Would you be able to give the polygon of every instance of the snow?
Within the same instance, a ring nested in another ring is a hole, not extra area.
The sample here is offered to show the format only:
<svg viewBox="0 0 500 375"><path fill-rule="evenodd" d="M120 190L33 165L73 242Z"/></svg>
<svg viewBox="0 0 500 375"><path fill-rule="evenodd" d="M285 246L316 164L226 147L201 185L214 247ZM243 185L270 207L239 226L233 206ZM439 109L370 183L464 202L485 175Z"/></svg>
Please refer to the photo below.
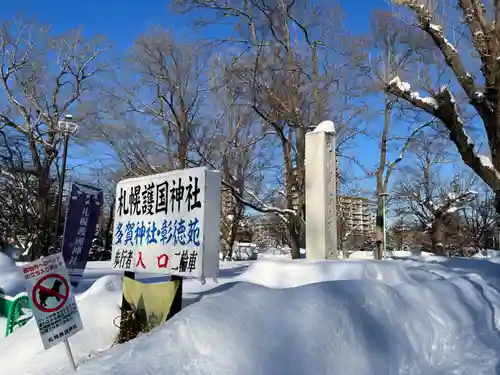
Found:
<svg viewBox="0 0 500 375"><path fill-rule="evenodd" d="M387 250L385 255L390 258L394 258L396 259L400 258L417 257L427 257L433 255L430 253L415 249L416 250L406 250L402 251L402 250L393 251ZM373 260L374 256L372 251L355 251L349 255L349 259L369 259Z"/></svg>
<svg viewBox="0 0 500 375"><path fill-rule="evenodd" d="M421 97L418 92L412 92L410 84L406 82L402 82L400 78L396 76L389 82L389 86L394 86L400 91L409 94L410 98L414 100L418 101L431 106L435 109L439 108L438 107L438 102L432 97Z"/></svg>
<svg viewBox="0 0 500 375"><path fill-rule="evenodd" d="M484 249L473 255L474 258L493 258L500 257L500 251L492 249Z"/></svg>
<svg viewBox="0 0 500 375"><path fill-rule="evenodd" d="M91 288L84 293L77 296L77 302L83 323L84 329L69 339L72 351L76 362L82 363L92 356L101 351L108 350L116 337L117 330L112 321L120 314L119 307L121 303L121 281L119 276L110 275L99 279ZM46 375L52 373L69 374L69 363L65 351L64 345L59 345L47 351L44 351L35 321L31 319L24 327L16 329L9 337L0 338L0 361L2 358L2 374Z"/></svg>
<svg viewBox="0 0 500 375"><path fill-rule="evenodd" d="M496 169L493 164L490 158L484 155L480 155L478 156L480 164L485 168L489 169L495 173L496 177L500 179L500 174Z"/></svg>
<svg viewBox="0 0 500 375"><path fill-rule="evenodd" d="M429 27L430 29L435 31L442 34L443 30L442 26L434 24L430 24Z"/></svg>
<svg viewBox="0 0 500 375"><path fill-rule="evenodd" d="M486 156L482 155L479 155L479 160L482 165L486 168L489 168L494 169L494 167L490 158Z"/></svg>
<svg viewBox="0 0 500 375"><path fill-rule="evenodd" d="M466 141L469 146L470 147L474 148L475 146L474 142L468 135L464 135L466 136Z"/></svg>
<svg viewBox="0 0 500 375"><path fill-rule="evenodd" d="M437 211L439 209L439 205L436 204L436 203L429 199L427 202L427 203L429 206L433 211Z"/></svg>
<svg viewBox="0 0 500 375"><path fill-rule="evenodd" d="M293 261L262 259L255 262L231 283L224 284L206 294L201 301L190 306L164 326L129 343L115 347L82 365L79 370L80 375L115 374L125 375L169 373L176 374L320 374L339 373L368 374L494 374L498 361L497 351L500 347L500 339L496 330L499 322L500 294L487 280L498 273L499 265L488 261L429 257L394 261L353 260L347 261Z"/></svg>
<svg viewBox="0 0 500 375"><path fill-rule="evenodd" d="M438 103L435 98L429 97L423 97L425 98L421 98L421 99L423 102L436 108L438 107Z"/></svg>
<svg viewBox="0 0 500 375"><path fill-rule="evenodd" d="M7 324L7 319L0 317L0 341L1 339L1 335L2 337L5 333Z"/></svg>
<svg viewBox="0 0 500 375"><path fill-rule="evenodd" d="M443 36L444 43L450 48L455 55L459 54L458 53L457 49L455 47L452 43L448 41L446 37Z"/></svg>
<svg viewBox="0 0 500 375"><path fill-rule="evenodd" d="M495 374L499 361L500 343L500 296L499 292L500 258L490 251L475 258L444 258L416 252L387 252L396 258L377 262L371 259L353 259L337 261L288 260L281 255L260 254L257 261L221 263L219 285L209 281L204 286L195 280L186 279L184 283L185 309L166 324L126 344L110 347L117 332L112 320L118 315L121 283L119 276L110 270L111 262L89 262L77 300L85 328L70 340L80 375L219 374L257 375L334 374L385 375ZM30 323L7 338L0 339L0 358L2 362L2 373L32 375L66 375L70 373L62 344L44 352L34 323ZM354 257L372 252L356 252Z"/></svg>
<svg viewBox="0 0 500 375"><path fill-rule="evenodd" d="M404 92L412 90L410 84L406 82L402 82L400 78L397 76L396 76L389 82L389 86L395 86L399 89Z"/></svg>
<svg viewBox="0 0 500 375"><path fill-rule="evenodd" d="M24 277L22 272L20 268L16 267L15 261L5 254L0 252L0 289L3 289L4 295L14 296L21 292L25 292L24 283Z"/></svg>
<svg viewBox="0 0 500 375"><path fill-rule="evenodd" d="M436 100L434 98L430 97L428 97L422 98L418 92L411 92L410 95L411 98L415 100L420 101L427 104L437 108L438 104Z"/></svg>

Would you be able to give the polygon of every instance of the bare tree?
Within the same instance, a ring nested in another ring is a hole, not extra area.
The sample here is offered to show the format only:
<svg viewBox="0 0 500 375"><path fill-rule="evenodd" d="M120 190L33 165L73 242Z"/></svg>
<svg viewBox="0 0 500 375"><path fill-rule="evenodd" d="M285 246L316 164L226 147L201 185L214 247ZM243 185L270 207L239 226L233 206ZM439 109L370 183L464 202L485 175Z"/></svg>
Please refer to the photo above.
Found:
<svg viewBox="0 0 500 375"><path fill-rule="evenodd" d="M457 219L459 210L474 199L476 194L462 178L461 174L457 174L451 181L445 181L439 174L439 165L443 160L442 154L436 150L434 142L424 140L421 149L416 153L416 168L407 168L404 172L408 177L399 183L392 194L399 205L398 210L399 215L410 217L416 223L429 235L431 242L431 251L439 255L446 255L446 237L447 229L451 227L452 221Z"/></svg>
<svg viewBox="0 0 500 375"><path fill-rule="evenodd" d="M349 72L349 66L356 57L355 53L342 55L342 59L331 60L337 46L346 39L346 32L340 32L342 22L325 22L326 16L340 21L339 12L331 7L322 6L322 12L318 12L316 4L308 1L284 1L280 2L248 0L240 4L221 1L208 2L195 0L174 1L180 11L210 10L211 19L201 19L200 23L205 24L231 18L240 26L238 35L222 42L238 42L246 48L233 65L233 78L245 95L248 104L262 122L263 131L273 131L275 143L281 154L282 164L277 167L278 183L283 186L284 206L280 208L261 201L257 205L254 197L247 200L257 211L277 213L286 224L293 258L301 257L299 250L304 241L305 225L305 194L304 187L305 133L327 116L338 123L340 133L349 133L338 143L340 147L354 138L358 131L341 132L352 124L362 105L351 111L345 111L347 95L343 95L346 87L343 79ZM330 111L332 102L332 91L339 92L339 117ZM291 28L296 28L299 32L295 41L292 37Z"/></svg>
<svg viewBox="0 0 500 375"><path fill-rule="evenodd" d="M419 109L441 121L465 164L471 168L494 192L496 197L496 209L500 214L500 136L498 132L500 118L499 113L500 97L498 93L500 82L499 48L500 34L500 3L477 0L459 0L446 2L417 0L395 0L394 3L401 5L412 14L416 22L407 26L409 28L422 31L433 45L448 69L444 78L445 84L440 88L428 88L429 97L423 97L411 90L410 84L403 81L402 77L397 76L387 82L386 86L388 91ZM466 133L465 125L470 115L476 116L482 121L488 144L490 157L480 154L478 149L479 139L473 141ZM453 34L462 37L460 45L450 38ZM465 96L467 103L458 101L461 96ZM471 59L470 49L475 50Z"/></svg>
<svg viewBox="0 0 500 375"><path fill-rule="evenodd" d="M472 245L476 251L482 250L488 246L488 237L496 235L500 221L499 215L496 212L492 203L496 197L490 192L485 192L479 195L468 205L460 210L463 232L467 239L468 245Z"/></svg>
<svg viewBox="0 0 500 375"><path fill-rule="evenodd" d="M202 103L204 86L202 77L204 62L204 57L201 50L195 44L183 43L177 43L170 32L161 28L154 28L136 40L131 56L132 68L140 75L140 79L136 87L128 90L132 97L128 99L128 103L133 111L145 115L158 124L161 131L161 143L155 140L159 137L150 136L150 140L163 148L170 158L171 169L184 168L188 167L189 147L189 140L194 138L197 129L198 111Z"/></svg>
<svg viewBox="0 0 500 375"><path fill-rule="evenodd" d="M97 75L104 71L105 65L99 63L99 58L105 47L98 41L85 42L81 30L59 35L51 35L47 26L40 25L33 20L22 17L3 22L0 27L0 84L4 99L3 108L0 112L0 127L4 136L6 154L17 153L17 164L3 165L3 177L8 179L12 176L11 186L22 184L27 192L28 184L34 193L30 198L30 218L24 225L30 225L31 231L36 236L37 248L43 254L47 254L54 222L51 211L54 205L54 183L57 179L54 175L54 169L57 165L61 140L58 130L58 120L70 110L78 111L77 105L85 100ZM78 113L74 120L84 121L85 113Z"/></svg>
<svg viewBox="0 0 500 375"><path fill-rule="evenodd" d="M27 160L28 151L22 138L16 139L12 134L8 138L6 134L7 128L0 131L1 136L0 147L0 179L1 183L0 198L0 204L2 207L0 214L0 227L1 239L3 243L8 243L9 239L13 239L17 246L24 248L27 243L32 243L34 238L33 228L36 228L38 223L35 206L33 200L36 195L36 181L34 176L23 172L25 168L25 164L30 164Z"/></svg>
<svg viewBox="0 0 500 375"><path fill-rule="evenodd" d="M168 30L156 28L138 39L130 58L131 65L141 78L137 81L120 81L126 93L125 99L109 91L106 96L107 109L117 120L119 124L108 124L105 128L105 138L114 151L119 168L123 168L133 174L147 174L191 166L204 165L222 171L222 240L224 253L229 253L235 240L239 225L244 213L243 198L234 200L234 196L247 197L245 182L251 165L255 164L254 152L259 150L259 141L266 136L255 128L253 111L240 103L238 91L227 84L227 65L231 58L226 59L216 55L213 60L200 45L178 43ZM140 118L149 120L147 125L138 125ZM205 60L213 61L210 66ZM125 105L120 104L121 99L125 101Z"/></svg>
<svg viewBox="0 0 500 375"><path fill-rule="evenodd" d="M236 197L248 197L247 191L255 191L249 185L253 185L255 189L255 181L259 176L259 169L262 165L263 161L259 154L261 141L265 140L268 133L261 133L259 125L252 110L242 102L241 91L231 80L231 70L235 57L230 55L226 59L221 54L217 54L212 65L211 74L213 78L210 91L210 98L216 109L211 122L213 127L204 138L196 140L201 161L215 168L220 168L223 175L221 229L222 252L225 259L231 260L233 247L244 217L245 206L242 200ZM203 142L207 143L208 148L202 146ZM229 188L229 184L233 189Z"/></svg>
<svg viewBox="0 0 500 375"><path fill-rule="evenodd" d="M372 69L376 84L381 81L387 81L388 78L396 75L408 68L410 60L414 47L411 42L411 36L408 30L405 30L398 21L388 13L384 12L375 12L372 17L372 31L375 54L370 60L372 61ZM383 109L384 123L380 139L380 155L379 162L376 174L376 184L377 206L375 221L376 248L375 255L375 259L382 259L382 251L384 227L385 227L383 210L385 210L384 197L387 193L390 177L396 163L389 165L387 158L390 134L391 116L396 100L392 95L386 94L384 97L384 111Z"/></svg>

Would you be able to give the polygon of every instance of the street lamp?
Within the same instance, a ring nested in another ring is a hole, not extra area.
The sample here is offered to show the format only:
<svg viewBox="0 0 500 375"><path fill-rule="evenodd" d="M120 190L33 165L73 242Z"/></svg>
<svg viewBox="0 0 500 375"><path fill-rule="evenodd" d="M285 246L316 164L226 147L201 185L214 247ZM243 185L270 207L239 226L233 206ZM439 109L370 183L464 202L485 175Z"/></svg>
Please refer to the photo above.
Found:
<svg viewBox="0 0 500 375"><path fill-rule="evenodd" d="M60 219L62 207L63 191L64 186L66 169L67 159L68 146L69 140L70 135L74 134L78 128L78 124L72 121L73 116L69 114L64 116L64 120L58 120L58 132L63 135L63 147L62 164L61 177L59 181L59 187L57 203L56 208L56 221L55 238L53 242L55 244L57 243L59 236Z"/></svg>
<svg viewBox="0 0 500 375"><path fill-rule="evenodd" d="M383 213L382 211L383 219L383 254L382 259L384 259L385 260L387 256L386 251L387 238L386 233L386 204L387 196L390 195L386 192L384 193L380 193L379 196L382 197L382 207Z"/></svg>

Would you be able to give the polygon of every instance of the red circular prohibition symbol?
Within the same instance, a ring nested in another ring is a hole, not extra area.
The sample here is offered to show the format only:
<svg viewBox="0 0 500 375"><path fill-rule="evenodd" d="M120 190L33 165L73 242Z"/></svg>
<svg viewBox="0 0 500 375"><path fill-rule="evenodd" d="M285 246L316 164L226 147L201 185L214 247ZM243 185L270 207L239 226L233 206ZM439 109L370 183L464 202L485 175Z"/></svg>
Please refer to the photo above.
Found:
<svg viewBox="0 0 500 375"><path fill-rule="evenodd" d="M48 313L55 312L59 310L66 302L69 296L69 286L67 280L59 274L48 274L43 277L39 279L33 288L32 295L32 299L34 304L40 311ZM52 307L52 308L45 306L45 300L50 297L55 298L59 303L56 307ZM54 283L54 287L48 288L42 285L43 282L51 278L55 279ZM63 293L59 290L60 285L65 287L65 293ZM56 287L56 282L59 286L59 287Z"/></svg>

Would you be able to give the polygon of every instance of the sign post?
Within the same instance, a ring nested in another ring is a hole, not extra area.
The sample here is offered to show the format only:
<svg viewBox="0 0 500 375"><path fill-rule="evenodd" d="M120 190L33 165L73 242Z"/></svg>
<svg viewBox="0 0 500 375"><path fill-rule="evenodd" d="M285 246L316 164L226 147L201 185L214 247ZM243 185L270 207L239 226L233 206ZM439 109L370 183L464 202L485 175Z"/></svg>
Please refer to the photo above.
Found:
<svg viewBox="0 0 500 375"><path fill-rule="evenodd" d="M219 267L220 230L220 173L203 167L179 170L142 177L123 180L118 183L116 190L116 196L113 237L112 268L126 271L126 277L131 272L139 272L172 275L174 280L178 277L217 278Z"/></svg>
<svg viewBox="0 0 500 375"><path fill-rule="evenodd" d="M75 370L76 368L69 344L68 339L83 328L82 322L79 313L74 296L71 292L68 274L61 252L22 266L23 272L26 282L26 289L28 296L32 303L33 307L33 315L38 326L44 348L46 350L64 341L72 369Z"/></svg>
<svg viewBox="0 0 500 375"><path fill-rule="evenodd" d="M85 269L96 228L99 219L101 206L103 202L103 192L101 189L78 183L72 183L71 192L65 224L62 249L62 253L67 267L68 267L72 286L76 287L81 279Z"/></svg>

